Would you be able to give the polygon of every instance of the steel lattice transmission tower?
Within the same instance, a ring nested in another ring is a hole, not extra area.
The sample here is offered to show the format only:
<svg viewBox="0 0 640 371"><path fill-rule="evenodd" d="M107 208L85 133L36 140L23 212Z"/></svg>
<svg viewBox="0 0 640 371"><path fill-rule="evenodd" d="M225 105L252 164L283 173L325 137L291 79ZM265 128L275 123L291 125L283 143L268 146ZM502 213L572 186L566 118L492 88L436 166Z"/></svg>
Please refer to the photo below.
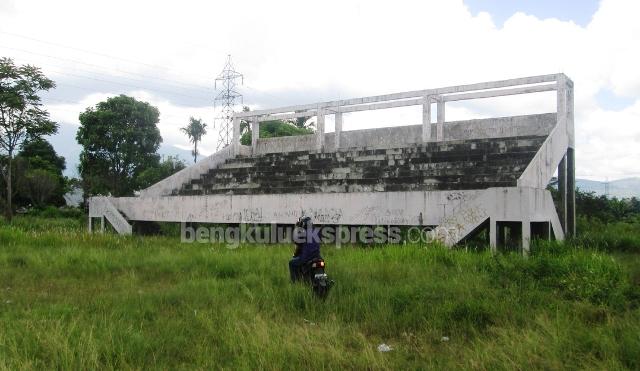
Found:
<svg viewBox="0 0 640 371"><path fill-rule="evenodd" d="M228 59L222 71L215 80L215 89L218 90L218 85L221 85L220 90L214 100L214 109L220 107L220 113L216 118L214 122L214 127L218 129L219 135L217 145L218 150L225 147L231 143L233 132L233 118L234 108L239 100L241 105L243 104L242 95L236 89L238 79L240 79L240 84L243 84L243 75L234 70L231 60L231 55L228 55Z"/></svg>

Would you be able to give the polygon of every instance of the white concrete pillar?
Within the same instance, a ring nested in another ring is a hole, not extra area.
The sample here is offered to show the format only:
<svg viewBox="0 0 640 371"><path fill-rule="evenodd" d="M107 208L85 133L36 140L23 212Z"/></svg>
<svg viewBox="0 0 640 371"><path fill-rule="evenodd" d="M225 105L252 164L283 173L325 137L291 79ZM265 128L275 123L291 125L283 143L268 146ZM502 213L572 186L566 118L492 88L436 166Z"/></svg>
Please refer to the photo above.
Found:
<svg viewBox="0 0 640 371"><path fill-rule="evenodd" d="M422 125L422 142L425 143L431 140L431 96L425 96L423 102Z"/></svg>
<svg viewBox="0 0 640 371"><path fill-rule="evenodd" d="M88 229L89 233L92 233L93 230L92 225L92 218L93 217L89 216L88 221Z"/></svg>
<svg viewBox="0 0 640 371"><path fill-rule="evenodd" d="M575 179L575 150L572 148L568 148L566 158L567 158L566 185L566 201L565 205L566 209L566 225L565 232L566 236L575 236L576 230L576 216L575 193L576 186Z"/></svg>
<svg viewBox="0 0 640 371"><path fill-rule="evenodd" d="M105 217L103 216L101 216L100 221L101 219L101 223L100 232L103 233L105 232L105 219L104 221Z"/></svg>
<svg viewBox="0 0 640 371"><path fill-rule="evenodd" d="M340 142L343 123L343 115L341 112L337 112L336 114L335 112L335 150L337 151L340 147Z"/></svg>
<svg viewBox="0 0 640 371"><path fill-rule="evenodd" d="M566 121L569 144L567 152L567 201L566 205L567 211L567 226L566 231L569 236L575 236L576 232L576 216L575 193L576 189L575 176L575 144L574 121L574 97L573 82L565 76L566 92L565 102L566 106Z"/></svg>
<svg viewBox="0 0 640 371"><path fill-rule="evenodd" d="M558 212L561 226L566 236L567 232L567 157L565 153L558 167L558 189L560 201L559 208Z"/></svg>
<svg viewBox="0 0 640 371"><path fill-rule="evenodd" d="M324 112L325 111L319 108L318 108L317 112L316 143L316 149L321 152L324 147L325 120Z"/></svg>
<svg viewBox="0 0 640 371"><path fill-rule="evenodd" d="M444 139L444 133L445 111L445 103L442 97L440 96L437 100L437 136L436 136L438 141L443 141Z"/></svg>
<svg viewBox="0 0 640 371"><path fill-rule="evenodd" d="M497 249L497 223L495 218L490 218L489 235L489 241L490 249L492 253L496 253Z"/></svg>
<svg viewBox="0 0 640 371"><path fill-rule="evenodd" d="M240 119L234 116L233 121L233 126L232 149L234 157L239 155L240 151Z"/></svg>
<svg viewBox="0 0 640 371"><path fill-rule="evenodd" d="M252 120L251 124L251 128L252 144L251 143L252 149L252 154L257 154L257 145L259 137L259 122L257 117Z"/></svg>
<svg viewBox="0 0 640 371"><path fill-rule="evenodd" d="M531 225L530 220L525 220L523 221L522 222L522 253L524 256L528 256L530 252L531 232Z"/></svg>

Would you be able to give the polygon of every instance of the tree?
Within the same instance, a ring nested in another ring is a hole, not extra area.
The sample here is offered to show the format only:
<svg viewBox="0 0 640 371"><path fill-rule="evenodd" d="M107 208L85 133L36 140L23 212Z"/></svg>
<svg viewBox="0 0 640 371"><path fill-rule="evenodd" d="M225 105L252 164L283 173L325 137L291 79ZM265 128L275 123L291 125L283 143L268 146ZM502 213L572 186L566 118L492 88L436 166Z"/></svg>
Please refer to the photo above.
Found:
<svg viewBox="0 0 640 371"><path fill-rule="evenodd" d="M51 144L45 138L39 138L24 144L17 155L28 160L29 162L30 168L35 168L48 170L61 176L66 167L66 161L64 157L56 155L57 153Z"/></svg>
<svg viewBox="0 0 640 371"><path fill-rule="evenodd" d="M24 144L22 148L15 159L23 159L25 170L22 175L17 174L18 180L18 184L22 184L22 177L35 170L43 170L55 178L56 186L47 199L43 201L46 204L52 204L59 206L65 204L64 195L68 191L67 181L62 172L66 169L66 162L64 157L58 156L52 145L42 137L33 141ZM15 203L19 205L26 206L28 201L35 205L32 199L26 192L26 188L21 186Z"/></svg>
<svg viewBox="0 0 640 371"><path fill-rule="evenodd" d="M137 180L140 189L144 189L173 174L185 168L186 164L176 156L168 156L165 160L159 163L158 166L148 168L140 173Z"/></svg>
<svg viewBox="0 0 640 371"><path fill-rule="evenodd" d="M54 173L43 169L29 170L24 177L22 177L19 183L22 191L29 199L34 206L40 208L46 205L48 200L51 198L59 187L59 180Z"/></svg>
<svg viewBox="0 0 640 371"><path fill-rule="evenodd" d="M13 211L12 200L13 196L12 183L12 165L15 151L26 142L48 135L56 133L58 128L57 124L50 120L48 112L42 108L39 93L43 91L47 91L55 87L55 83L44 75L39 68L30 65L16 66L10 58L0 58L0 150L4 152L6 160L3 164L3 174L5 178L7 199L7 219L11 219Z"/></svg>
<svg viewBox="0 0 640 371"><path fill-rule="evenodd" d="M260 130L260 138L291 136L312 134L314 130L307 128L300 128L289 122L280 120L274 120L272 121L267 121L261 122L259 126ZM246 145L250 145L251 143L252 134L250 130L247 130L241 137L241 144Z"/></svg>
<svg viewBox="0 0 640 371"><path fill-rule="evenodd" d="M194 148L192 154L194 157L194 164L197 160L198 152L197 145L201 140L203 135L206 135L207 131L206 132L207 124L203 123L201 119L197 119L190 117L189 124L185 127L179 129L188 136L190 142L194 144Z"/></svg>
<svg viewBox="0 0 640 371"><path fill-rule="evenodd" d="M315 124L311 119L310 121L311 116L306 116L302 117L298 117L288 121L292 124L299 128L303 128L310 129L315 126ZM300 113L302 111L296 111L296 113Z"/></svg>
<svg viewBox="0 0 640 371"><path fill-rule="evenodd" d="M137 178L144 170L158 165L159 159L157 151L162 140L157 124L159 120L159 112L157 108L128 96L120 95L99 103L94 107L87 108L80 116L80 127L77 132L76 139L83 149L80 155L79 171L82 178L84 194L88 196L98 194L110 194L114 196L131 196L137 187Z"/></svg>

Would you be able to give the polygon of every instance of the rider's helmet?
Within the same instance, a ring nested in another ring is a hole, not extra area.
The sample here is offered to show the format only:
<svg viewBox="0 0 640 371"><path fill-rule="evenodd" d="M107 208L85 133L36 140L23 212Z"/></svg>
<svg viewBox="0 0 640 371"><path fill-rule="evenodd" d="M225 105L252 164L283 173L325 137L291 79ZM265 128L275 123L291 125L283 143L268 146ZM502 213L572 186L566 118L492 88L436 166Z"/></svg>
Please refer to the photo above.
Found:
<svg viewBox="0 0 640 371"><path fill-rule="evenodd" d="M300 227L306 229L311 227L312 225L311 217L307 216L303 216L299 218L297 223L296 224L297 227Z"/></svg>

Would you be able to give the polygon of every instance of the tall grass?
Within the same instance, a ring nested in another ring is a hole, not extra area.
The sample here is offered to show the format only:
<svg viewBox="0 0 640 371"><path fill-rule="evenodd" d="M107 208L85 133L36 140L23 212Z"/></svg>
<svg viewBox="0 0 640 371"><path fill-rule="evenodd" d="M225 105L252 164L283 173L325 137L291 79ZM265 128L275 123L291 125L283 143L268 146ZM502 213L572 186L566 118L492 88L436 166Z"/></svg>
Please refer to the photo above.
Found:
<svg viewBox="0 0 640 371"><path fill-rule="evenodd" d="M578 230L577 237L570 243L579 247L611 252L627 252L640 254L640 221L632 222L602 223L597 219L578 218Z"/></svg>
<svg viewBox="0 0 640 371"><path fill-rule="evenodd" d="M337 283L325 302L316 299L305 285L288 283L287 263L292 250L289 246L241 246L235 250L212 244L183 244L171 237L124 237L85 233L81 220L16 219L12 225L0 225L0 369L188 368L263 369L448 369L457 368L490 369L560 368L635 369L640 367L640 318L638 286L632 279L636 265L620 264L620 260L638 260L635 254L611 256L604 252L559 244L539 245L527 260L516 254L498 255L449 250L433 246L396 245L381 248L323 247L329 273ZM393 351L380 354L375 347L382 342L392 345Z"/></svg>

